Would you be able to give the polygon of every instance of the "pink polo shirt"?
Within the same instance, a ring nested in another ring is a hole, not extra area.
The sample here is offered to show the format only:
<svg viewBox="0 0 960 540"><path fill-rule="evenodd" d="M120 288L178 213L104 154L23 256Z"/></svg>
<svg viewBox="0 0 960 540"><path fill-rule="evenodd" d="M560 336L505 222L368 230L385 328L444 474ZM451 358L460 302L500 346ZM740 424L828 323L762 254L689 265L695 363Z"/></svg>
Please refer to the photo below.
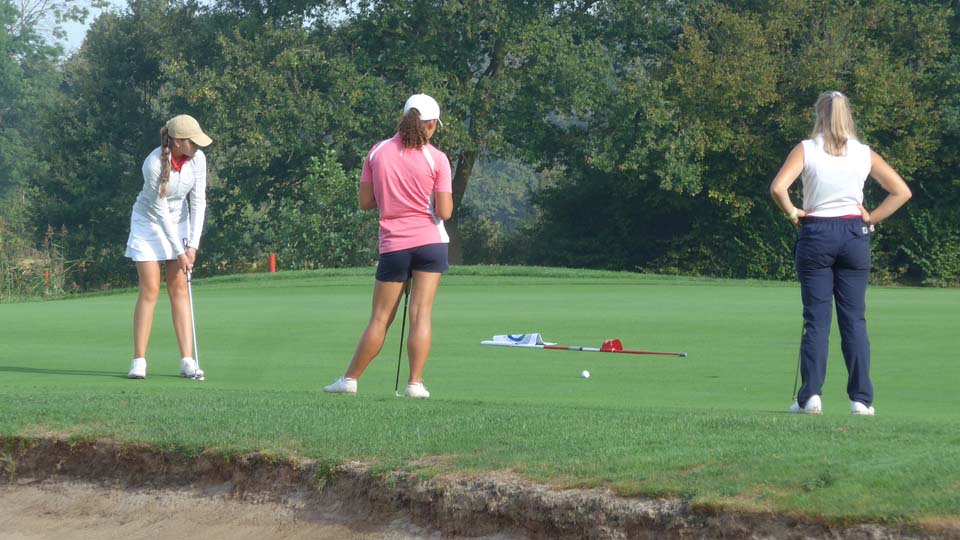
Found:
<svg viewBox="0 0 960 540"><path fill-rule="evenodd" d="M391 138L380 142L371 149L363 163L360 182L372 184L379 212L379 252L383 254L429 244L450 242L442 222L434 213L434 193L452 193L451 166L445 154L429 144L420 149L403 148L401 138L398 134Z"/></svg>

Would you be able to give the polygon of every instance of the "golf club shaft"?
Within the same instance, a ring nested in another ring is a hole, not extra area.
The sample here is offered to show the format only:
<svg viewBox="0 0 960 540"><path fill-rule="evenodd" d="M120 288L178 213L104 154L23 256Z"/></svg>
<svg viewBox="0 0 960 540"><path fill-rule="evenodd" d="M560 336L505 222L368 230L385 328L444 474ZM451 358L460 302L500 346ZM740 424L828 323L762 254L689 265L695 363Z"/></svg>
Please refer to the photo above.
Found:
<svg viewBox="0 0 960 540"><path fill-rule="evenodd" d="M185 270L186 279L188 288L188 295L190 310L192 334L193 338L194 360L198 369L200 367L198 355L198 347L197 342L193 300L192 291L192 272L189 270ZM188 239L183 237L182 242L185 249L188 247Z"/></svg>
<svg viewBox="0 0 960 540"><path fill-rule="evenodd" d="M405 331L405 326L407 307L409 298L410 280L408 279L404 286L404 306L402 318L401 329L400 344L398 352L397 370L396 374L395 389L395 394L398 394L401 359L403 348L403 343Z"/></svg>
<svg viewBox="0 0 960 540"><path fill-rule="evenodd" d="M553 350L563 350L587 352L594 352L613 353L647 355L660 355L686 357L686 352L668 352L624 349L620 350L603 350L599 348L576 346L548 345L539 346L538 344L537 348L541 348Z"/></svg>
<svg viewBox="0 0 960 540"><path fill-rule="evenodd" d="M194 309L192 291L192 286L191 271L186 271L186 277L188 289L188 296L190 308L192 333L193 338L194 360L198 368L200 367L198 353L198 349L194 313Z"/></svg>

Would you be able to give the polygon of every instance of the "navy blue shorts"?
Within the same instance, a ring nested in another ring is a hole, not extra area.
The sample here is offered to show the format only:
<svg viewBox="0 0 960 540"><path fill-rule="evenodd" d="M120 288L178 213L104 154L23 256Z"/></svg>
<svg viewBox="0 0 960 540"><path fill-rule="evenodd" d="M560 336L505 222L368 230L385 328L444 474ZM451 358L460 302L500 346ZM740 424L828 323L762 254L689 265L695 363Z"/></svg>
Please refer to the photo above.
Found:
<svg viewBox="0 0 960 540"><path fill-rule="evenodd" d="M377 281L392 282L404 282L410 279L413 271L419 271L437 273L445 273L448 269L448 243L435 243L397 251L380 254L376 275Z"/></svg>

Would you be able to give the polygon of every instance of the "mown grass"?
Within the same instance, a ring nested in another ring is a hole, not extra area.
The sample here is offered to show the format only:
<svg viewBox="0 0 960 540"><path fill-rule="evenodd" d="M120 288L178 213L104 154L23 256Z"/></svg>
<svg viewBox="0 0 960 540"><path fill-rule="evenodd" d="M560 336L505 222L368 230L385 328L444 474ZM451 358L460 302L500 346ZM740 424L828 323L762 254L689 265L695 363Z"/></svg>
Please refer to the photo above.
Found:
<svg viewBox="0 0 960 540"><path fill-rule="evenodd" d="M434 397L424 402L393 397L399 327L392 329L383 353L364 376L358 396L330 396L320 390L344 370L368 316L372 279L370 269L213 278L195 282L200 353L209 380L201 383L180 379L168 305L158 306L147 381L126 381L134 292L0 306L5 352L0 353L0 434L104 436L190 453L213 447L227 452L257 450L334 460L361 459L386 468L410 467L417 457L440 456L426 472L510 470L562 487L608 485L623 495L681 496L703 505L792 512L836 520L915 522L956 518L960 512L960 421L955 389L959 373L954 349L960 291L871 287L868 299L878 417L851 418L844 392L846 377L835 331L822 417L788 415L800 328L799 292L795 284L698 279L561 269L468 267L445 276L434 314L434 346L425 379ZM687 359L480 347L479 342L495 334L533 331L562 344L597 346L604 339L618 337L630 348L686 351ZM593 373L588 381L578 377L583 368Z"/></svg>

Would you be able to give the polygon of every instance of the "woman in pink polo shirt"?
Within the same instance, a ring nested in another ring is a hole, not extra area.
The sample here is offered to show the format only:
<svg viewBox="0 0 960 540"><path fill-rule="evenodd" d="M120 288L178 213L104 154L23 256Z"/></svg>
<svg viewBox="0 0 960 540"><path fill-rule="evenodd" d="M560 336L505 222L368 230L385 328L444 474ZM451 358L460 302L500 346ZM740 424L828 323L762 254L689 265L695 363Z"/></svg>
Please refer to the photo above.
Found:
<svg viewBox="0 0 960 540"><path fill-rule="evenodd" d="M448 157L429 143L440 121L440 111L437 102L427 94L415 94L405 104L396 135L375 145L364 160L359 187L359 205L362 210L379 210L379 260L376 277L371 318L360 340L346 373L325 388L325 392L354 394L357 390L357 380L382 348L389 327L393 321L406 283L412 279L410 298L410 331L407 349L410 369L406 397L428 398L430 394L423 385L422 375L432 341L432 308L441 276L448 268L448 238L442 221L451 218L453 207L451 171Z"/></svg>

